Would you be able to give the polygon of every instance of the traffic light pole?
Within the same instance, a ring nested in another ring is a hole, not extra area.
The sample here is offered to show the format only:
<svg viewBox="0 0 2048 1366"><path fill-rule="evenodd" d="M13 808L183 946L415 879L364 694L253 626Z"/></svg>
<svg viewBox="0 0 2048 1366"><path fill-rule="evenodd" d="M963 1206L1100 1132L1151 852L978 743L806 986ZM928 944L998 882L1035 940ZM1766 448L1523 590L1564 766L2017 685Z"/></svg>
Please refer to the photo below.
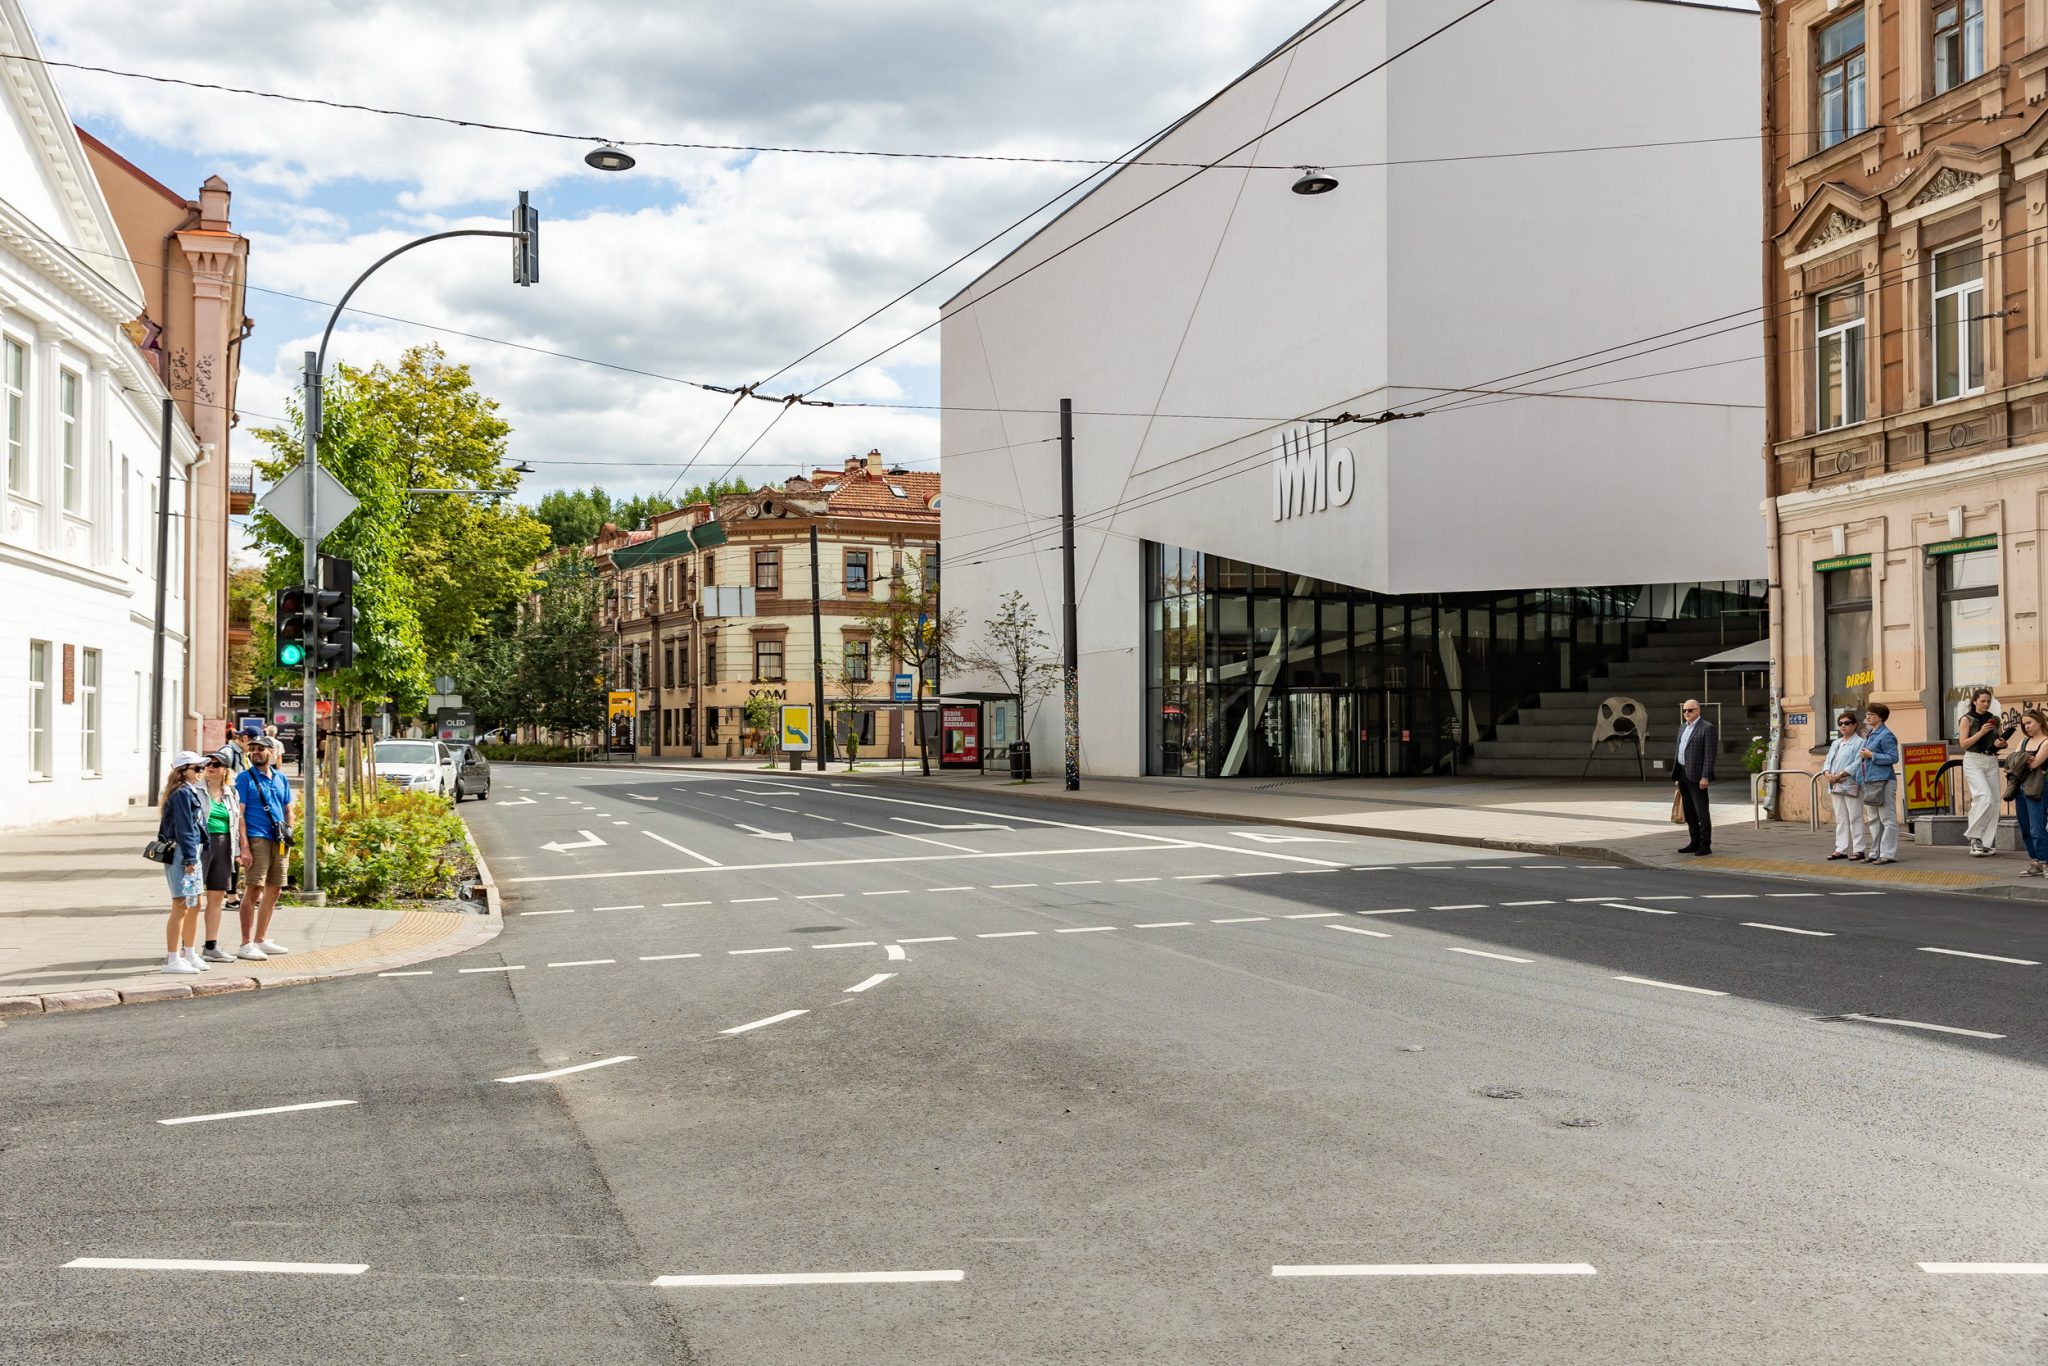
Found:
<svg viewBox="0 0 2048 1366"><path fill-rule="evenodd" d="M519 244L514 263L514 283L528 286L538 279L538 213L528 207L526 192L521 192L513 230L458 229L426 235L387 252L358 276L341 297L326 323L317 352L305 352L303 419L306 478L305 534L302 538L303 580L312 595L303 676L302 746L310 744L314 762L304 782L302 823L300 833L303 861L302 891L311 898L319 894L317 828L318 749L319 733L317 676L320 665L318 632L319 608L318 466L321 429L322 380L326 353L335 327L353 295L372 274L399 255L431 242L460 237L514 238Z"/></svg>

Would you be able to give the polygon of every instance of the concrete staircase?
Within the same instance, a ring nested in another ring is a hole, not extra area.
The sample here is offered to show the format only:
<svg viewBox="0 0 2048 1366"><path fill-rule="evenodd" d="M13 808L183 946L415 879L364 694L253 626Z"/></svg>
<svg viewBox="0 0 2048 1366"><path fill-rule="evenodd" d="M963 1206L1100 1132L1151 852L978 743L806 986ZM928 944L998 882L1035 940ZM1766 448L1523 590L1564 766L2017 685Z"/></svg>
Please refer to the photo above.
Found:
<svg viewBox="0 0 2048 1366"><path fill-rule="evenodd" d="M1598 704L1609 696L1629 696L1643 704L1650 716L1645 765L1652 781L1667 781L1683 700L1702 696L1702 671L1692 661L1753 640L1753 626L1746 621L1727 632L1715 621L1681 621L1649 624L1643 636L1578 689L1544 692L1497 728L1494 738L1478 742L1466 771L1488 776L1613 779L1636 776L1635 747L1609 743L1586 768ZM1739 681L1734 674L1715 674L1711 686L1707 717L1721 726L1717 778L1742 780L1741 756L1753 737L1768 730L1768 701L1757 677L1750 677L1748 706L1741 705ZM1666 761L1661 769L1648 766L1654 760Z"/></svg>

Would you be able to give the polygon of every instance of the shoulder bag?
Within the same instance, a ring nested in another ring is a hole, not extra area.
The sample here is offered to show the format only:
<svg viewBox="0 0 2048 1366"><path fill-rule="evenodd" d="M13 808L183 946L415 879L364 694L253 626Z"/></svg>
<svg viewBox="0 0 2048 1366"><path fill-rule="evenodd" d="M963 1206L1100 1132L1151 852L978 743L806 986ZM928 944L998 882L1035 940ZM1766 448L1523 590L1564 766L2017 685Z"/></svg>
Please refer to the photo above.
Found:
<svg viewBox="0 0 2048 1366"><path fill-rule="evenodd" d="M165 802L160 818L159 827L156 838L146 843L142 852L145 859L164 865L171 865L177 857L178 849L175 839L171 837L171 803L178 800L183 792L182 788L171 793L171 799Z"/></svg>

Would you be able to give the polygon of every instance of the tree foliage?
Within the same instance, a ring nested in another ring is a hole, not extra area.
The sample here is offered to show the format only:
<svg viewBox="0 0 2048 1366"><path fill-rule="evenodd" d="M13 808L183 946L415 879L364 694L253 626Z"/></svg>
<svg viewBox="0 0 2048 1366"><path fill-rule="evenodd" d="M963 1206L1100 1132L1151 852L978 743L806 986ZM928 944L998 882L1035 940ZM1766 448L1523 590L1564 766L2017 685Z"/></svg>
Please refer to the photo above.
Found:
<svg viewBox="0 0 2048 1366"><path fill-rule="evenodd" d="M643 529L659 514L697 502L712 502L725 495L751 491L744 480L717 481L693 486L675 498L658 494L616 499L600 485L584 489L552 490L541 496L531 514L547 526L555 548L588 547L608 522L624 532Z"/></svg>
<svg viewBox="0 0 2048 1366"><path fill-rule="evenodd" d="M919 716L917 732L922 772L930 774L929 748L922 719L926 682L933 672L946 670L959 662L958 643L964 620L959 610L941 611L937 584L925 573L921 557L912 557L889 577L886 590L859 615L861 625L869 634L876 667L884 660L896 660L915 675Z"/></svg>
<svg viewBox="0 0 2048 1366"><path fill-rule="evenodd" d="M984 622L980 638L960 655L960 663L968 669L995 678L1001 690L1018 696L1021 734L1027 734L1038 704L1062 682L1062 665L1050 652L1050 639L1022 591L1011 590L1000 599L996 612Z"/></svg>

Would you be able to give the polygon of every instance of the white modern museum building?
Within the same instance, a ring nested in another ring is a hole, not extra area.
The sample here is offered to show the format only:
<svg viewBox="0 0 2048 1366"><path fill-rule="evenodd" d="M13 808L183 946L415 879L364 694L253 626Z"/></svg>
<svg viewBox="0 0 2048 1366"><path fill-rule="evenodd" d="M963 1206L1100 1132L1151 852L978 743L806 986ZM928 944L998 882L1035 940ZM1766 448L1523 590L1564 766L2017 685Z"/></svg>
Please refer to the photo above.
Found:
<svg viewBox="0 0 2048 1366"><path fill-rule="evenodd" d="M1657 713L1701 676L1695 657L1763 636L1757 106L1757 13L1667 0L1567 0L1492 5L1430 39L1460 8L1413 0L1335 4L944 305L942 343L945 604L976 627L1004 592L1021 589L1058 644L1062 602L1058 407L1073 402L1081 764L1092 773L1185 775L1533 773L1586 750L1593 709L1609 693L1637 694ZM1042 771L1062 747L1058 698L1025 723Z"/></svg>

